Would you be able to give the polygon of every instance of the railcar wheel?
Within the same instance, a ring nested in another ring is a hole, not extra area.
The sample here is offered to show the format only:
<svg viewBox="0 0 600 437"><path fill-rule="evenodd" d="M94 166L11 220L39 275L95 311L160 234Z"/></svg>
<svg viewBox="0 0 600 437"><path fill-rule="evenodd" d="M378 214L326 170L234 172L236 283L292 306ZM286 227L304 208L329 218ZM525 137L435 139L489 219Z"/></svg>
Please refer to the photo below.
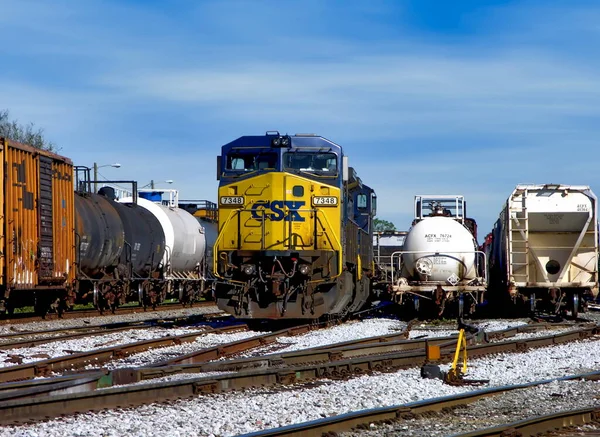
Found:
<svg viewBox="0 0 600 437"><path fill-rule="evenodd" d="M458 305L458 317L462 319L464 316L464 295L462 292L459 296Z"/></svg>
<svg viewBox="0 0 600 437"><path fill-rule="evenodd" d="M185 296L184 291L184 287L183 283L179 283L178 288L178 299L180 303L184 308L187 302L183 300Z"/></svg>
<svg viewBox="0 0 600 437"><path fill-rule="evenodd" d="M414 296L413 299L414 310L417 315L419 313L420 305L420 300L418 296Z"/></svg>
<svg viewBox="0 0 600 437"><path fill-rule="evenodd" d="M144 290L141 282L138 285L138 301L140 306L144 306Z"/></svg>
<svg viewBox="0 0 600 437"><path fill-rule="evenodd" d="M99 292L98 283L96 282L94 282L93 289L93 302L94 306L96 309L100 309L99 306L100 299Z"/></svg>
<svg viewBox="0 0 600 437"><path fill-rule="evenodd" d="M579 310L579 305L580 301L579 292L578 294L577 292L573 294L572 301L573 307L572 312L572 316L575 320L578 316Z"/></svg>

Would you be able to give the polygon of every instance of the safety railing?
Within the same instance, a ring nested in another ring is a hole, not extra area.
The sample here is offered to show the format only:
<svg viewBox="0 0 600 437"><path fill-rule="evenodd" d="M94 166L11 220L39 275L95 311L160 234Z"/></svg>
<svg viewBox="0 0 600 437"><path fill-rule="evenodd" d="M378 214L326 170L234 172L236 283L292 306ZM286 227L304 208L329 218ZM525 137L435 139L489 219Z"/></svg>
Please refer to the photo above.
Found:
<svg viewBox="0 0 600 437"><path fill-rule="evenodd" d="M242 214L252 214L251 218L259 223L257 227L260 227L260 241L251 242L250 244L259 244L258 250L266 250L270 247L265 246L266 236L266 222L277 223L270 220L267 214L272 214L262 210L235 209L231 211L220 230L217 238L213 246L213 270L216 276L221 277L218 274L219 255L222 250L242 250ZM293 213L308 213L313 214L314 219L313 228L310 232L313 239L312 248L319 250L318 237L319 239L318 231L322 231L329 247L326 249L338 252L338 268L336 277L341 274L343 266L343 262L341 253L342 247L341 241L330 222L326 214L318 209L306 209L304 210L297 210ZM299 223L292 220L285 222L285 217L289 217L292 212L288 211L284 217L284 223L288 223L287 228L288 233L283 235L283 239L279 242L285 249L300 250L307 250L311 245L307 243L299 246L291 241L292 236L294 235L292 227L294 223ZM223 248L222 243L226 235L231 235L232 231L237 234L235 240L234 247ZM237 219L237 224L233 226L233 221ZM285 224L282 229L286 228Z"/></svg>
<svg viewBox="0 0 600 437"><path fill-rule="evenodd" d="M391 275L392 283L395 283L395 268L396 264L401 271L403 264L402 256L409 254L419 254L428 255L432 257L436 257L461 254L459 255L474 254L474 266L477 278L479 276L479 272L482 272L485 283L488 283L487 274L487 258L485 253L479 250L469 251L451 251L435 252L431 251L397 251L392 253L391 258ZM483 259L483 266L480 265L479 259ZM397 264L393 260L397 259Z"/></svg>

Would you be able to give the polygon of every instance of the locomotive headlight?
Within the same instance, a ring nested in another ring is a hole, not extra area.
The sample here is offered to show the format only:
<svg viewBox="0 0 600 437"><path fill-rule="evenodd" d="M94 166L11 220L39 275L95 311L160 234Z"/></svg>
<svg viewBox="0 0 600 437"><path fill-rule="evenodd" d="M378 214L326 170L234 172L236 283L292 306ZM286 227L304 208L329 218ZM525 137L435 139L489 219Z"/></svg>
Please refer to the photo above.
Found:
<svg viewBox="0 0 600 437"><path fill-rule="evenodd" d="M272 146L275 147L280 147L281 143L281 137L277 137L272 139Z"/></svg>
<svg viewBox="0 0 600 437"><path fill-rule="evenodd" d="M256 266L252 264L243 264L241 267L242 272L247 275L249 276L253 275L256 271Z"/></svg>
<svg viewBox="0 0 600 437"><path fill-rule="evenodd" d="M310 272L310 265L306 264L302 264L298 267L298 271L303 275L308 276Z"/></svg>
<svg viewBox="0 0 600 437"><path fill-rule="evenodd" d="M290 138L286 136L282 137L281 138L281 146L283 147L287 147L289 146L289 142Z"/></svg>

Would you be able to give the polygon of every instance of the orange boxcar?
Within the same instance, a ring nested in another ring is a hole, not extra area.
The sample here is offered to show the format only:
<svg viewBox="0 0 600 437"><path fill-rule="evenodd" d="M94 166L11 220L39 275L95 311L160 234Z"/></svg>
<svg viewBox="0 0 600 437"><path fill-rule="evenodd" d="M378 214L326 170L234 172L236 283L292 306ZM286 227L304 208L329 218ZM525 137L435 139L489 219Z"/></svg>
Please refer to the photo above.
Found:
<svg viewBox="0 0 600 437"><path fill-rule="evenodd" d="M72 161L65 157L5 139L0 137L0 153L3 165L0 171L0 194L3 210L0 220L0 310L11 312L12 308L35 302L40 307L58 299L65 299L69 297L75 271L73 264L75 257L74 232L74 194Z"/></svg>

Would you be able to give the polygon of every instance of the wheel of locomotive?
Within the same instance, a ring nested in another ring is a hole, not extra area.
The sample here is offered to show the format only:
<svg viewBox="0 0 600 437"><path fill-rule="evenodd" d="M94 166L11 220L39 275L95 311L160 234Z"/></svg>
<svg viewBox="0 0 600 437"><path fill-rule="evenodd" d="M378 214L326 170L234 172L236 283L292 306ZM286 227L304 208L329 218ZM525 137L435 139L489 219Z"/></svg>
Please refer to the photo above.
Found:
<svg viewBox="0 0 600 437"><path fill-rule="evenodd" d="M572 310L572 316L575 320L578 317L579 311L580 297L578 292L574 292L572 298L573 309Z"/></svg>

